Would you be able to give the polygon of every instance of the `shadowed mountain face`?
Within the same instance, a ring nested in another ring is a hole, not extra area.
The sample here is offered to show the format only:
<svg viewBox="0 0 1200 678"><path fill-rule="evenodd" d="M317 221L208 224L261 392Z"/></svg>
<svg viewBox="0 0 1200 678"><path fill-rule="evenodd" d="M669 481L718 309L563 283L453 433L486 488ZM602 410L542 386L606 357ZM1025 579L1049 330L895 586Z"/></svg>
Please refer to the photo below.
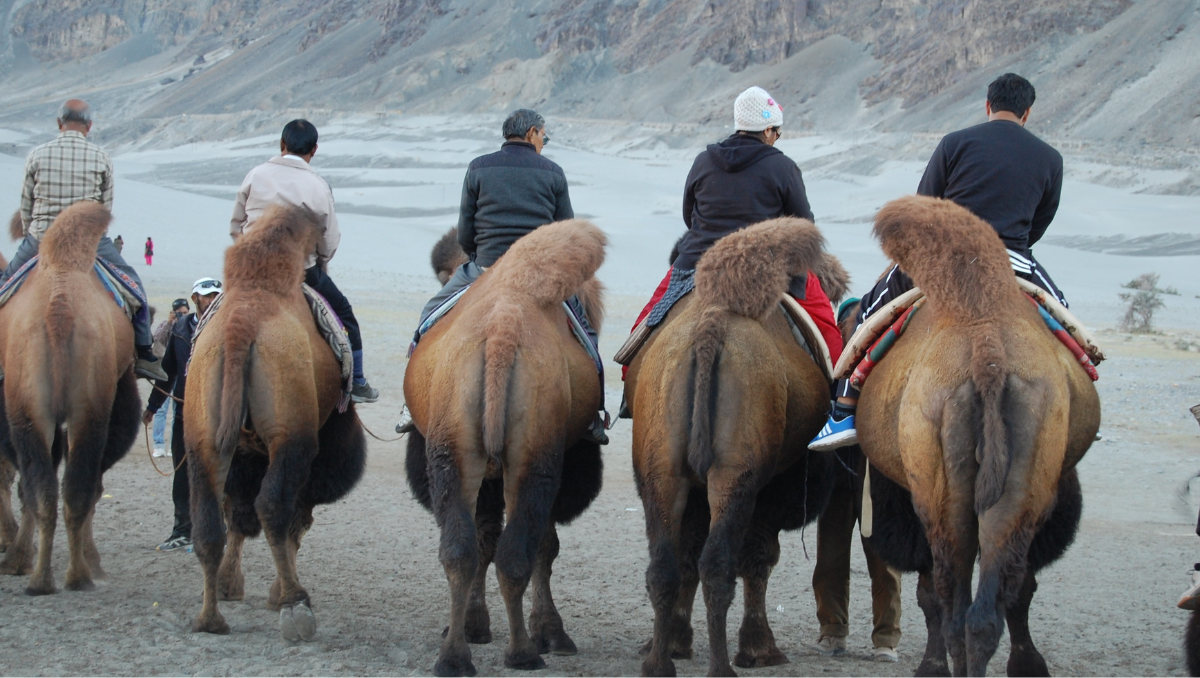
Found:
<svg viewBox="0 0 1200 678"><path fill-rule="evenodd" d="M86 84L116 122L200 113L219 114L313 108L350 112L400 110L406 113L492 113L525 104L557 114L639 121L725 125L730 99L751 83L766 86L786 105L789 123L816 130L868 127L905 131L937 131L978 120L985 84L1004 70L1023 72L1039 86L1038 121L1049 135L1131 144L1188 143L1199 130L1188 112L1196 109L1200 70L1188 66L1200 42L1196 0L1090 0L733 0L0 0L0 118L41 115L56 103L61 91ZM1130 105L1108 106L1125 95Z"/></svg>

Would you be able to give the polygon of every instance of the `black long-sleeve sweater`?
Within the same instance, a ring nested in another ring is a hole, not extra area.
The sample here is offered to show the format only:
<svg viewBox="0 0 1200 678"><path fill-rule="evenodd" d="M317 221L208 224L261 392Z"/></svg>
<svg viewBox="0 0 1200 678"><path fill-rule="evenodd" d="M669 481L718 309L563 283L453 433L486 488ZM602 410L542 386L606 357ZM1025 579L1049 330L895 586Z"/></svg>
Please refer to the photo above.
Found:
<svg viewBox="0 0 1200 678"><path fill-rule="evenodd" d="M683 219L689 230L678 244L678 256L672 265L682 269L694 269L700 257L720 238L759 222L782 216L794 216L813 220L800 170L794 162L779 150L750 135L734 135L719 143L710 145L695 160L686 182L683 203Z"/></svg>
<svg viewBox="0 0 1200 678"><path fill-rule="evenodd" d="M1015 122L999 120L981 124L952 133L943 138L930 159L918 189L918 194L948 199L968 209L993 227L1008 248L1027 257L1030 249L1041 238L1057 212L1062 187L1063 161L1058 151Z"/></svg>

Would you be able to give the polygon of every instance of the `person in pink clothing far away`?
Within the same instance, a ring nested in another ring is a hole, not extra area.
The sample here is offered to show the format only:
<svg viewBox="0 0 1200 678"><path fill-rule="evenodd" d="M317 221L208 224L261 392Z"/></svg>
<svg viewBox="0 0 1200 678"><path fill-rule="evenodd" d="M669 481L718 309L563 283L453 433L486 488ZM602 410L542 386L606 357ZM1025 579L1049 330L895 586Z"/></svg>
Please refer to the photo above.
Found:
<svg viewBox="0 0 1200 678"><path fill-rule="evenodd" d="M154 244L151 238L148 237L145 244L144 253L146 265L152 265L152 260L154 253Z"/></svg>

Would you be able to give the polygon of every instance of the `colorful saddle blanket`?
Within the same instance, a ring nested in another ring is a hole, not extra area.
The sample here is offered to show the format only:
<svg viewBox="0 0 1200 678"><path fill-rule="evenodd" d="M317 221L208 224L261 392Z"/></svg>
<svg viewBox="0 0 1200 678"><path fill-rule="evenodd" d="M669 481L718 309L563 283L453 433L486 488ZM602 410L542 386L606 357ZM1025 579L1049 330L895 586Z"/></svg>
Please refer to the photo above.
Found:
<svg viewBox="0 0 1200 678"><path fill-rule="evenodd" d="M562 305L573 333L578 342L582 345L595 364L598 373L603 374L603 361L597 347L593 345L580 319L576 315L571 306L564 301ZM418 329L418 335L423 336L460 301L472 285L467 285L449 298L435 309L430 314ZM411 357L415 344L409 346L408 357Z"/></svg>
<svg viewBox="0 0 1200 678"><path fill-rule="evenodd" d="M343 324L326 299L307 284L301 282L301 287L314 318L318 331L329 345L341 365L342 394L338 404L338 411L344 413L350 401L350 395L353 384L353 356L347 333ZM199 321L192 339L193 346L211 318L215 316L226 295L220 294L213 302Z"/></svg>
<svg viewBox="0 0 1200 678"><path fill-rule="evenodd" d="M137 318L148 323L149 305L144 292L133 279L108 261L97 257L93 267L95 273L117 305L130 320ZM40 257L36 254L0 287L0 307L7 303L23 284L30 272L37 266Z"/></svg>
<svg viewBox="0 0 1200 678"><path fill-rule="evenodd" d="M917 287L897 299L876 314L873 325L865 322L853 336L835 370L838 375L845 375L848 371L851 386L860 390L866 379L907 328L914 314L925 303L925 297ZM1033 296L1027 293L1026 297L1034 306L1052 334L1071 351L1076 360L1094 382L1100 378L1094 362L1073 334L1065 329L1065 325L1082 328L1072 315L1065 324ZM1088 334L1088 346L1103 360L1103 353ZM880 318L892 320L885 325L879 322ZM1064 307L1060 307L1059 313L1067 313ZM860 349L869 343L869 349Z"/></svg>

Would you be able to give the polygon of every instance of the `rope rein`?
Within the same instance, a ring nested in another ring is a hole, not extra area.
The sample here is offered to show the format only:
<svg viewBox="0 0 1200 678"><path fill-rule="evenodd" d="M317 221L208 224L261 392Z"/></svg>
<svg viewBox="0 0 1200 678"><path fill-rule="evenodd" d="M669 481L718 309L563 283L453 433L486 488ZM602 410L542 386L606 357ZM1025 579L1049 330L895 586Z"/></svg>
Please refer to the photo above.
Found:
<svg viewBox="0 0 1200 678"><path fill-rule="evenodd" d="M151 442L150 424L144 423L146 449L152 466L157 473L164 477L172 477L175 472L178 471L187 458L187 453L184 454L171 473L164 473L158 468L153 456Z"/></svg>

